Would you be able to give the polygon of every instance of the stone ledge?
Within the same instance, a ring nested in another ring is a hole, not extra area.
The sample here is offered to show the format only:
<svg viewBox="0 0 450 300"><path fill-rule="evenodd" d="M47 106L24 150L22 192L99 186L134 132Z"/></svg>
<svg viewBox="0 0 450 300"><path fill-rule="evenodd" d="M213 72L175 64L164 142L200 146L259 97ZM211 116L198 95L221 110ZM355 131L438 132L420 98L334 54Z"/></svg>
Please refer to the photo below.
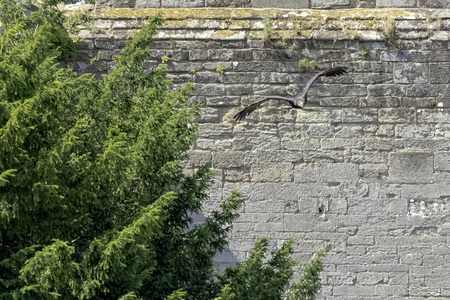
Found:
<svg viewBox="0 0 450 300"><path fill-rule="evenodd" d="M242 8L164 8L164 15L167 21L159 31L157 39L179 39L214 40L260 40L265 27L264 19L269 19L273 32L269 39L274 40L285 40L308 39L340 41L344 40L381 41L385 39L383 31L387 25L394 23L399 38L406 40L419 38L440 41L447 41L450 35L450 9L364 9L360 8L354 9L321 10L301 9L264 9ZM124 36L130 36L145 23L146 19L162 10L158 8L135 9L129 8L109 8L100 10L95 16L95 28L108 32L125 32ZM73 7L68 7L68 13L73 12Z"/></svg>
<svg viewBox="0 0 450 300"><path fill-rule="evenodd" d="M446 0L359 0L355 1L349 0L283 0L276 1L264 0L174 0L97 0L96 3L97 8L116 7L114 8L129 7L135 7L139 8L150 7L248 7L259 8L263 7L280 8L324 8L328 9L364 7L364 8L387 7L439 8L450 8L450 3Z"/></svg>

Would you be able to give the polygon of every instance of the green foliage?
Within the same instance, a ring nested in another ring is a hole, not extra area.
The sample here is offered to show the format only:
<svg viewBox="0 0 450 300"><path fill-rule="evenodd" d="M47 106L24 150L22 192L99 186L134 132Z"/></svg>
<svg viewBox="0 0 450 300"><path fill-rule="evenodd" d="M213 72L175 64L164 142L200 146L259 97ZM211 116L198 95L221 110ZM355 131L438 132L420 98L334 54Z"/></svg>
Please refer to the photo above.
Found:
<svg viewBox="0 0 450 300"><path fill-rule="evenodd" d="M360 51L363 56L366 56L369 52L365 49L363 49Z"/></svg>
<svg viewBox="0 0 450 300"><path fill-rule="evenodd" d="M317 63L316 60L308 58L304 58L300 60L299 60L298 64L299 70L305 72L303 71L309 70L307 69L314 70L315 68Z"/></svg>
<svg viewBox="0 0 450 300"><path fill-rule="evenodd" d="M272 22L270 18L265 18L261 21L263 21L264 27L262 33L262 41L264 42L264 46L272 48L276 48L283 47L284 45L284 40L280 40L276 41L277 37L276 32L273 26Z"/></svg>
<svg viewBox="0 0 450 300"><path fill-rule="evenodd" d="M321 287L321 282L320 273L323 269L321 257L325 256L325 251L320 251L317 258L312 260L310 264L307 264L304 268L302 277L300 281L292 284L288 293L287 300L314 300L316 295L319 291Z"/></svg>
<svg viewBox="0 0 450 300"><path fill-rule="evenodd" d="M174 291L172 294L167 297L167 300L184 300L186 295L186 292L183 291L183 289L181 289Z"/></svg>
<svg viewBox="0 0 450 300"><path fill-rule="evenodd" d="M387 46L397 49L401 49L403 45L403 41L399 38L397 31L395 27L395 20L391 18L387 20L386 21L386 25L384 29L385 42Z"/></svg>
<svg viewBox="0 0 450 300"><path fill-rule="evenodd" d="M264 26L262 34L262 39L264 43L264 44L269 45L273 43L274 35L274 29L271 20L268 18L264 18L263 21Z"/></svg>
<svg viewBox="0 0 450 300"><path fill-rule="evenodd" d="M280 250L271 253L270 259L267 259L266 254L269 243L269 238L263 238L256 243L249 257L246 261L234 268L227 268L222 276L219 277L224 287L217 300L248 299L282 299L286 287L293 274L293 268L296 264L295 260L289 257L293 252L293 245L294 241L292 239L282 245Z"/></svg>
<svg viewBox="0 0 450 300"><path fill-rule="evenodd" d="M92 22L93 20L89 12L85 9L81 9L73 12L65 18L63 25L67 32L71 34L75 34L79 33L80 29L79 26L84 25L85 25Z"/></svg>
<svg viewBox="0 0 450 300"><path fill-rule="evenodd" d="M222 75L224 72L224 70L222 66L217 66L216 71L218 73Z"/></svg>
<svg viewBox="0 0 450 300"><path fill-rule="evenodd" d="M165 56L161 57L161 61L164 63L167 63L170 59L167 55L163 55Z"/></svg>
<svg viewBox="0 0 450 300"><path fill-rule="evenodd" d="M227 237L244 199L236 191L200 225L192 226L192 215L200 212L211 182L211 171L206 166L200 168L191 176L184 175L181 163L196 138L197 128L193 120L199 115L200 105L189 102L188 97L193 87L189 83L179 89L174 89L166 78L165 64L148 73L144 65L149 56L149 48L157 29L164 21L161 14L152 17L115 59L116 67L99 82L90 74L78 76L70 69L59 69L57 59L73 52L76 46L62 26L65 17L55 8L56 0L43 0L40 10L26 17L25 8L10 0L0 0L3 31L0 42L0 299L189 299L240 299L257 289L260 299L278 299L292 276L292 241L286 243L267 263L262 263L268 242L265 238L257 244L249 260L234 270L230 269L217 279L213 257L227 245Z"/></svg>

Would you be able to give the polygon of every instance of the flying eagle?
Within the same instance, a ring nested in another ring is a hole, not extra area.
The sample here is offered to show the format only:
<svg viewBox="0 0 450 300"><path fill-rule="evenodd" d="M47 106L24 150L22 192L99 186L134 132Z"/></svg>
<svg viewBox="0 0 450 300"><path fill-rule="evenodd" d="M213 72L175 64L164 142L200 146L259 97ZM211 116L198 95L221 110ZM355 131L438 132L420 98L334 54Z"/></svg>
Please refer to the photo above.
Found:
<svg viewBox="0 0 450 300"><path fill-rule="evenodd" d="M317 74L308 81L305 86L303 90L299 95L292 97L271 96L267 97L262 100L252 104L248 106L234 116L235 121L239 121L244 120L247 116L255 110L261 105L265 102L269 100L279 100L286 101L291 107L290 109L294 108L297 109L303 109L307 102L307 94L312 84L316 81L318 77L325 76L329 77L331 76L335 77L347 73L347 67L334 67L321 72Z"/></svg>

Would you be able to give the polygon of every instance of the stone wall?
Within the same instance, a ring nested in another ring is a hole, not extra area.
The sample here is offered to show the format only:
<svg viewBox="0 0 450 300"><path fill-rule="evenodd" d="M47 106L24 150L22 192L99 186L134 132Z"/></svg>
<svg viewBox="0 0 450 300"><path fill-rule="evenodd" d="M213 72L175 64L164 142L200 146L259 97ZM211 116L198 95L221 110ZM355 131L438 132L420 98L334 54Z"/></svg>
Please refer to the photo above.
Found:
<svg viewBox="0 0 450 300"><path fill-rule="evenodd" d="M97 8L131 8L180 7L196 8L203 7L231 7L266 8L270 7L281 8L301 8L324 9L361 8L450 8L450 1L446 0L112 0L96 0Z"/></svg>
<svg viewBox="0 0 450 300"><path fill-rule="evenodd" d="M235 9L193 9L173 8L164 10L168 23L159 32L151 52L152 59L148 63L149 70L162 63L162 57L167 56L169 76L177 85L189 81L195 82L196 88L192 100L204 103L199 129L199 138L186 165L187 173L208 162L216 171L216 180L204 213L210 212L235 189L242 191L247 200L233 231L229 250L216 258L220 266L237 263L246 257L257 239L269 236L274 247L291 238L296 238L295 257L302 263L308 262L314 253L323 248L329 249L324 261L323 288L319 299L438 299L450 297L450 75L450 10L358 9L331 10ZM113 67L112 58L149 15L155 14L158 9L102 9L94 26L80 31L81 51L88 58L73 64L79 72L93 72L100 75ZM308 104L304 110L294 110L284 113L286 106L275 102L267 103L243 122L235 123L231 117L243 107L268 95L291 95L301 91L303 83L315 73L332 66L347 66L351 72L346 76L319 79L310 91ZM304 58L317 64L313 70L297 65Z"/></svg>

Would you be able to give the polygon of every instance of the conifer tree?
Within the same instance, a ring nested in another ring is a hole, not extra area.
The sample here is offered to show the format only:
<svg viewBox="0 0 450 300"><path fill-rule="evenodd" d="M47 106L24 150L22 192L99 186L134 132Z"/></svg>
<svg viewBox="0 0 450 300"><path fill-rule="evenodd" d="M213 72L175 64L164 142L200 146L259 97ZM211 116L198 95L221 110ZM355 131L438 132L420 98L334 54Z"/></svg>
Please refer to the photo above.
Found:
<svg viewBox="0 0 450 300"><path fill-rule="evenodd" d="M70 69L58 68L58 59L75 52L76 43L62 27L64 16L56 8L57 0L43 0L39 10L28 15L25 6L12 0L0 0L0 20L2 31L0 38L0 299L166 299L212 299L235 285L237 274L249 274L240 270L229 271L219 281L216 277L213 258L227 243L226 238L243 200L236 191L201 225L191 228L191 215L200 211L211 181L211 171L203 166L191 176L184 175L180 164L196 137L196 125L193 121L198 114L201 105L189 103L188 98L192 87L189 83L177 90L171 88L171 82L166 79L164 65L146 73L144 66L154 34L163 21L161 13L152 17L115 59L115 68L99 81L89 74L79 76ZM271 278L278 291L289 282L293 262L288 257L292 245L288 244L273 256L274 266L284 272L264 268L263 280L280 275L279 279Z"/></svg>

